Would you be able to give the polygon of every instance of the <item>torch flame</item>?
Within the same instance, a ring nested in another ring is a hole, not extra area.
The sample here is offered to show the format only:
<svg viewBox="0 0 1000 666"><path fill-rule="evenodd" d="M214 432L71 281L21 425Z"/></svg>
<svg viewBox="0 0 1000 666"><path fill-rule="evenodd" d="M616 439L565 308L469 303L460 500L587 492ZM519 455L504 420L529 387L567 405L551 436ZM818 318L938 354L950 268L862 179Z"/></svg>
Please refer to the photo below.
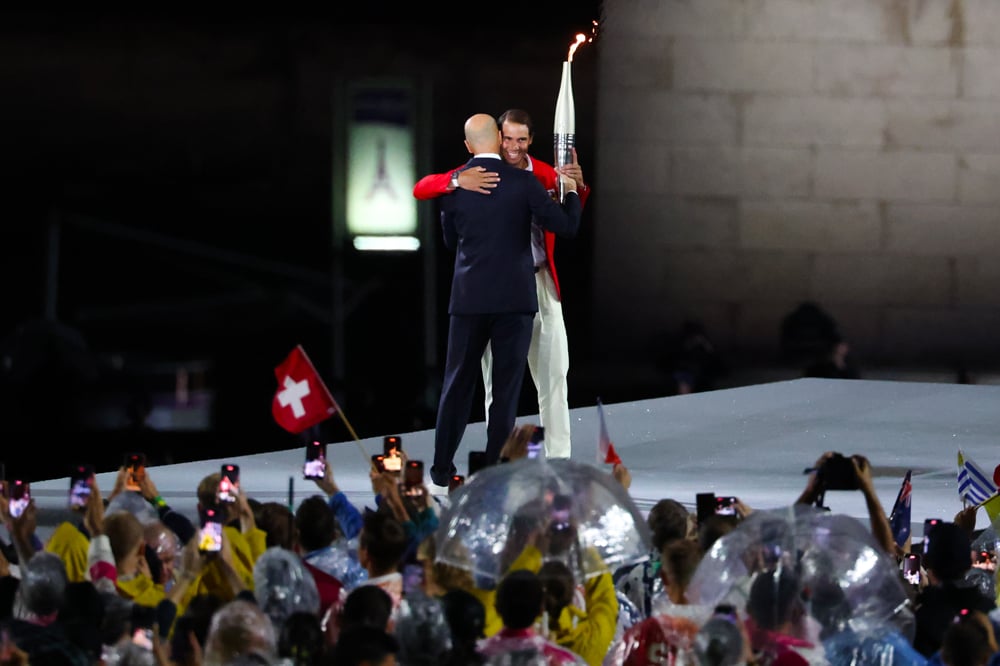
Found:
<svg viewBox="0 0 1000 666"><path fill-rule="evenodd" d="M589 38L582 33L578 33L575 37L575 41L570 45L568 53L567 62L572 62L574 54L580 45L586 42L593 42L597 32L599 22L593 19L592 24L591 35Z"/></svg>
<svg viewBox="0 0 1000 666"><path fill-rule="evenodd" d="M587 40L586 36L582 33L578 33L576 36L576 41L570 45L568 53L567 62L572 62L574 54L578 47Z"/></svg>

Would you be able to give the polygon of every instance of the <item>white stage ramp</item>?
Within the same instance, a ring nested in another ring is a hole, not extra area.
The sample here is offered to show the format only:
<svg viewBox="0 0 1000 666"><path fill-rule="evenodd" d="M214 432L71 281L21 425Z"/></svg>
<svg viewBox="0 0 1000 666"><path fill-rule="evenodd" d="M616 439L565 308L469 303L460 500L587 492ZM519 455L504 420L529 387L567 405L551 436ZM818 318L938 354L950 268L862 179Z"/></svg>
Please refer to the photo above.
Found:
<svg viewBox="0 0 1000 666"><path fill-rule="evenodd" d="M680 396L604 405L607 428L617 451L632 473L631 494L644 512L662 497L674 498L693 509L698 492L734 495L753 508L772 508L793 503L807 482L803 472L826 450L867 455L873 466L877 490L886 512L890 511L906 471L913 470L913 537L920 537L924 517L951 519L963 507L957 492L957 452L961 450L991 475L1000 458L1000 386L806 378ZM297 449L149 468L155 483L168 503L196 520L195 489L199 480L226 461L241 465L244 492L262 501L287 501L291 484L295 503L319 490L300 476L304 450ZM374 506L367 470L370 453L381 453L382 435L357 442L349 439L327 445L337 483L358 506ZM34 496L39 507L39 533L44 537L65 515L68 478L33 483ZM595 464L599 426L596 406L572 410L573 459ZM868 520L863 498L858 491L830 491L825 502L833 511ZM400 434L409 458L425 460L428 470L432 459L433 430ZM485 425L481 422L469 425L455 463L463 474L468 450L485 448ZM113 486L113 473L98 474L99 485L105 493ZM537 415L525 415L517 423L538 423ZM982 511L976 527L987 527L988 520Z"/></svg>

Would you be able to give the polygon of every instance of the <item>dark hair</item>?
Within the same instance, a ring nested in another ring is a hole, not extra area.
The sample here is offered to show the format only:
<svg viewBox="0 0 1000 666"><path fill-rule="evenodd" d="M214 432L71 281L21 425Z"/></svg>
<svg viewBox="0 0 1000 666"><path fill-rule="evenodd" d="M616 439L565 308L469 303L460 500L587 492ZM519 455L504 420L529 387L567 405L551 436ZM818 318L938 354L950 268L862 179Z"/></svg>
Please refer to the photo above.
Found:
<svg viewBox="0 0 1000 666"><path fill-rule="evenodd" d="M277 646L278 650L278 656L288 659L293 666L309 666L322 663L325 647L325 638L319 616L314 613L303 611L296 611L289 615L282 624Z"/></svg>
<svg viewBox="0 0 1000 666"><path fill-rule="evenodd" d="M294 550L295 544L295 537L294 522L295 516L285 503L274 501L262 503L258 502L258 506L254 510L255 522L258 527L266 533L266 547L278 546L290 550Z"/></svg>
<svg viewBox="0 0 1000 666"><path fill-rule="evenodd" d="M452 589L445 593L441 599L445 618L450 627L455 644L469 644L474 645L477 640L484 637L485 619L485 608L480 600L470 592L460 589Z"/></svg>
<svg viewBox="0 0 1000 666"><path fill-rule="evenodd" d="M752 583L746 608L747 612L761 629L774 630L795 617L795 613L801 609L799 599L800 587L798 577L787 569L779 569L760 572Z"/></svg>
<svg viewBox="0 0 1000 666"><path fill-rule="evenodd" d="M170 642L172 660L177 663L185 663L192 657L192 649L188 639L191 632L199 645L204 646L213 614L224 604L223 600L215 594L207 593L201 593L192 598L181 615L176 620Z"/></svg>
<svg viewBox="0 0 1000 666"><path fill-rule="evenodd" d="M652 533L652 547L659 552L670 541L686 537L688 530L688 511L682 504L672 499L661 499L651 508L647 518L647 523Z"/></svg>
<svg viewBox="0 0 1000 666"><path fill-rule="evenodd" d="M708 553L717 540L724 536L736 528L737 523L732 516L713 514L700 523L698 530L698 544L703 554Z"/></svg>
<svg viewBox="0 0 1000 666"><path fill-rule="evenodd" d="M334 659L331 661L339 666L358 666L364 662L381 663L387 656L399 654L400 646L398 640L386 631L367 626L355 626L344 629L340 634L336 646L333 651Z"/></svg>
<svg viewBox="0 0 1000 666"><path fill-rule="evenodd" d="M366 550L375 570L380 572L397 568L405 553L408 543L406 532L399 521L390 515L377 512L368 512L364 515L362 528L359 539L359 547Z"/></svg>
<svg viewBox="0 0 1000 666"><path fill-rule="evenodd" d="M506 627L513 629L523 629L532 625L542 610L543 598L543 585L537 574L529 570L519 569L506 574L501 581L496 592L495 606Z"/></svg>
<svg viewBox="0 0 1000 666"><path fill-rule="evenodd" d="M942 522L935 526L931 532L924 561L926 568L934 573L940 580L960 580L972 565L971 556L971 547L968 533L958 525L952 522Z"/></svg>
<svg viewBox="0 0 1000 666"><path fill-rule="evenodd" d="M339 532L335 516L324 497L317 495L313 495L303 500L296 511L295 516L295 526L298 533L298 542L304 551L308 552L324 548L337 538Z"/></svg>
<svg viewBox="0 0 1000 666"><path fill-rule="evenodd" d="M970 617L968 612L964 611L946 628L943 636L940 651L941 661L948 666L960 666L987 663L992 653L989 644L989 638L985 628Z"/></svg>
<svg viewBox="0 0 1000 666"><path fill-rule="evenodd" d="M348 594L341 612L341 625L344 629L350 626L367 626L382 629L387 627L393 608L393 601L389 594L383 589L375 585L359 585Z"/></svg>
<svg viewBox="0 0 1000 666"><path fill-rule="evenodd" d="M515 109L509 109L501 114L497 121L498 128L502 131L503 123L508 122L515 124L519 124L527 126L530 138L534 136L534 126L530 115L525 110L513 108Z"/></svg>
<svg viewBox="0 0 1000 666"><path fill-rule="evenodd" d="M694 575L702 556L701 550L696 542L686 539L680 539L667 543L661 551L661 567L671 579L682 588L686 589Z"/></svg>
<svg viewBox="0 0 1000 666"><path fill-rule="evenodd" d="M544 563L539 570L538 575L544 590L543 600L545 609L549 613L551 621L558 622L559 613L572 602L575 591L575 581L572 572L566 564L557 560L551 560Z"/></svg>

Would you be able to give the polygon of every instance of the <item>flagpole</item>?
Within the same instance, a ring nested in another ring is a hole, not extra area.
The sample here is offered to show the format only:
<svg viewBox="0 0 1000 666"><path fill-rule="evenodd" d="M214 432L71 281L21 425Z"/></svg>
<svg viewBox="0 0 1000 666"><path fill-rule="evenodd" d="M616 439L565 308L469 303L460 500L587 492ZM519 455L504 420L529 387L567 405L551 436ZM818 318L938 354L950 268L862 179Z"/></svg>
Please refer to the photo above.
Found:
<svg viewBox="0 0 1000 666"><path fill-rule="evenodd" d="M337 413L340 417L353 438L356 445L361 454L366 466L372 467L375 465L370 458L368 452L362 447L358 436L351 425L346 418L344 412L326 386L324 382L320 381L319 383L329 399L336 408ZM315 368L310 358L300 343L297 347L303 357L309 365L311 370L317 377L321 377Z"/></svg>

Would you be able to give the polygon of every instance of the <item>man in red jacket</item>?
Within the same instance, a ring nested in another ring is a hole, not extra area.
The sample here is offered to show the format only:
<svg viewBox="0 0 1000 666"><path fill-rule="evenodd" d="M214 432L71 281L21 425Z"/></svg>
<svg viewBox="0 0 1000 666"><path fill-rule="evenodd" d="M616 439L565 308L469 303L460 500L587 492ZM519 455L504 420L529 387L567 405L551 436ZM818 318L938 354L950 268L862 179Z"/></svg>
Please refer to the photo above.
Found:
<svg viewBox="0 0 1000 666"><path fill-rule="evenodd" d="M571 454L570 425L567 378L569 365L568 342L561 304L561 293L554 261L555 234L532 225L532 251L535 263L538 311L534 319L528 358L529 370L537 390L540 421L545 433L544 443L546 456L550 458L569 458ZM575 180L582 205L586 203L590 189L584 182L581 168L573 148L573 162L558 169L529 155L528 150L534 140L534 127L529 113L519 109L509 109L497 119L502 135L501 155L508 164L531 171L549 192L555 195L560 172ZM500 176L481 167L467 168L463 166L448 172L425 176L414 185L413 194L418 199L428 199L447 194L459 188L486 194L495 186ZM492 397L491 375L492 356L489 347L483 357L483 370L486 401L484 412L488 415Z"/></svg>

